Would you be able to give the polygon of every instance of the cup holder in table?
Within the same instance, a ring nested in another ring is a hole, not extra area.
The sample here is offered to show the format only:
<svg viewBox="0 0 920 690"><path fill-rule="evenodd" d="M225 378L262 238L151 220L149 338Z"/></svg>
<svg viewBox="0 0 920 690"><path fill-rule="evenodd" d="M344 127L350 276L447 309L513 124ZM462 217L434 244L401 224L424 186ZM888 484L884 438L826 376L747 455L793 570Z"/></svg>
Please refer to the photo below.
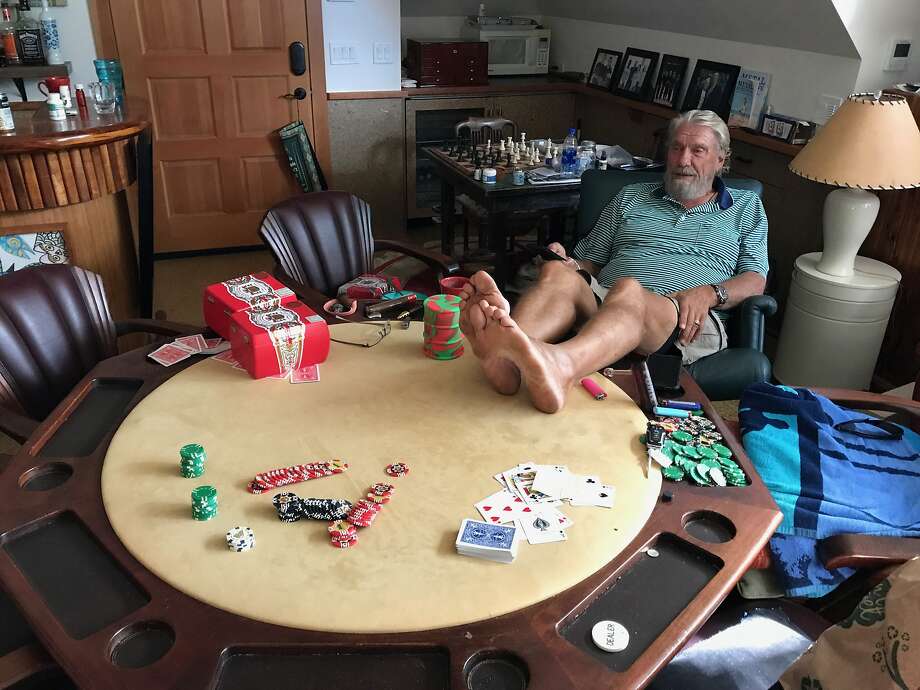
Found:
<svg viewBox="0 0 920 690"><path fill-rule="evenodd" d="M467 690L526 690L529 680L526 664L516 656L508 652L498 651L488 651L475 654L465 663L464 672Z"/></svg>
<svg viewBox="0 0 920 690"><path fill-rule="evenodd" d="M695 511L683 516L683 529L692 536L703 542L716 544L730 542L736 536L736 529L733 523L725 516L711 511Z"/></svg>
<svg viewBox="0 0 920 690"><path fill-rule="evenodd" d="M131 624L120 630L113 636L109 646L109 656L112 663L116 666L123 668L140 668L148 666L154 663L164 656L172 647L175 641L175 634L173 630L168 624L157 621L145 621Z"/></svg>
<svg viewBox="0 0 920 690"><path fill-rule="evenodd" d="M20 488L30 491L46 491L62 485L73 475L73 468L68 464L60 462L51 462L29 469L20 476L19 481Z"/></svg>

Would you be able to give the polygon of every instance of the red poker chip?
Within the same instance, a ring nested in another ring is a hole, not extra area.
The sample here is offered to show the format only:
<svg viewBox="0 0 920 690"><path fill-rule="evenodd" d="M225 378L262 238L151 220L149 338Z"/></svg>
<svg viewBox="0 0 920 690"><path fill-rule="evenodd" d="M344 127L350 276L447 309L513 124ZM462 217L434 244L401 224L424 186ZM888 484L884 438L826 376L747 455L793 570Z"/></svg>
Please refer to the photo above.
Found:
<svg viewBox="0 0 920 690"><path fill-rule="evenodd" d="M393 463L386 466L385 470L388 475L394 477L399 477L405 475L409 473L409 468L407 464L400 462L396 463Z"/></svg>
<svg viewBox="0 0 920 690"><path fill-rule="evenodd" d="M336 541L334 540L330 542L333 547L341 549L345 549L350 548L356 545L357 540L345 541Z"/></svg>
<svg viewBox="0 0 920 690"><path fill-rule="evenodd" d="M351 534L345 535L338 535L334 534L330 535L330 540L335 542L352 541L357 541L358 537L356 528L353 526L351 527L356 530Z"/></svg>
<svg viewBox="0 0 920 690"><path fill-rule="evenodd" d="M377 495L372 492L366 493L367 500L374 502L376 504L381 505L386 504L390 502L390 497L387 495Z"/></svg>
<svg viewBox="0 0 920 690"><path fill-rule="evenodd" d="M371 491L379 495L387 495L395 493L395 486L390 484L377 482L371 486Z"/></svg>
<svg viewBox="0 0 920 690"><path fill-rule="evenodd" d="M361 508L375 512L379 512L381 508L378 504L370 500L366 499L360 499L353 505L356 507Z"/></svg>

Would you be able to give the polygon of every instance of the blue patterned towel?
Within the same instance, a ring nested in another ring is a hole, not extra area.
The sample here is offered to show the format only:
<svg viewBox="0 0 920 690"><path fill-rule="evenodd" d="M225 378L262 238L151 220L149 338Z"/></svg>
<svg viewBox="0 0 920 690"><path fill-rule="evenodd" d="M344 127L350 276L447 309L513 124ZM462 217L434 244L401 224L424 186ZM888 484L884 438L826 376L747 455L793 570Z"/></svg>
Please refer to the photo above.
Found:
<svg viewBox="0 0 920 690"><path fill-rule="evenodd" d="M842 423L870 419L867 414L842 408L808 390L758 383L747 388L740 401L739 418L744 447L783 514L783 521L769 545L787 596L818 597L830 592L853 573L852 569L826 570L816 554L816 540L842 533L920 537L920 436L902 427L902 439L870 438L834 426ZM851 429L867 434L881 434L878 428L859 423Z"/></svg>

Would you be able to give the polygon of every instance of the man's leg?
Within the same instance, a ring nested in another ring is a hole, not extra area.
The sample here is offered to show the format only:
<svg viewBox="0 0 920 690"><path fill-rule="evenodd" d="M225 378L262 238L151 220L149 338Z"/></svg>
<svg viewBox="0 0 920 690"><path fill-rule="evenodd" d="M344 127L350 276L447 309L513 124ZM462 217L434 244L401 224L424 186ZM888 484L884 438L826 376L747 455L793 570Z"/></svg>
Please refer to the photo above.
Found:
<svg viewBox="0 0 920 690"><path fill-rule="evenodd" d="M534 405L544 412L556 412L563 406L568 389L579 379L621 358L632 351L648 354L655 351L665 343L677 325L677 313L672 302L666 298L644 290L633 278L616 281L599 310L573 338L558 344L550 344L531 338L506 311L483 300L470 307L471 313L477 310L481 312L475 321L478 356L491 359L499 358L514 364L520 372Z"/></svg>
<svg viewBox="0 0 920 690"><path fill-rule="evenodd" d="M589 286L580 275L560 262L547 262L543 266L537 283L524 294L514 311L515 318L525 333L538 340L555 342L571 330L574 325L584 323L597 311L596 300ZM460 322L461 329L479 359L490 382L501 393L514 394L520 386L520 375L513 363L502 357L486 357L479 347L477 337L485 326L486 314L480 308L470 309L482 301L507 313L511 307L489 274L481 271L472 276L470 284L463 288Z"/></svg>

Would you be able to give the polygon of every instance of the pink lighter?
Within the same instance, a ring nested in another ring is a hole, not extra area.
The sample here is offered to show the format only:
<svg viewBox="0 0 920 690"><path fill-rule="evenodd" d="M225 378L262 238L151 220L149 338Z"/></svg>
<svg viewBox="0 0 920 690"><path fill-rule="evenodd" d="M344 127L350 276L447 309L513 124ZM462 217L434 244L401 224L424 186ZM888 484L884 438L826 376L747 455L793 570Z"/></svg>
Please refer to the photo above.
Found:
<svg viewBox="0 0 920 690"><path fill-rule="evenodd" d="M582 385L596 400L602 400L606 399L607 395L601 387L596 382L589 378L584 378L580 380Z"/></svg>

